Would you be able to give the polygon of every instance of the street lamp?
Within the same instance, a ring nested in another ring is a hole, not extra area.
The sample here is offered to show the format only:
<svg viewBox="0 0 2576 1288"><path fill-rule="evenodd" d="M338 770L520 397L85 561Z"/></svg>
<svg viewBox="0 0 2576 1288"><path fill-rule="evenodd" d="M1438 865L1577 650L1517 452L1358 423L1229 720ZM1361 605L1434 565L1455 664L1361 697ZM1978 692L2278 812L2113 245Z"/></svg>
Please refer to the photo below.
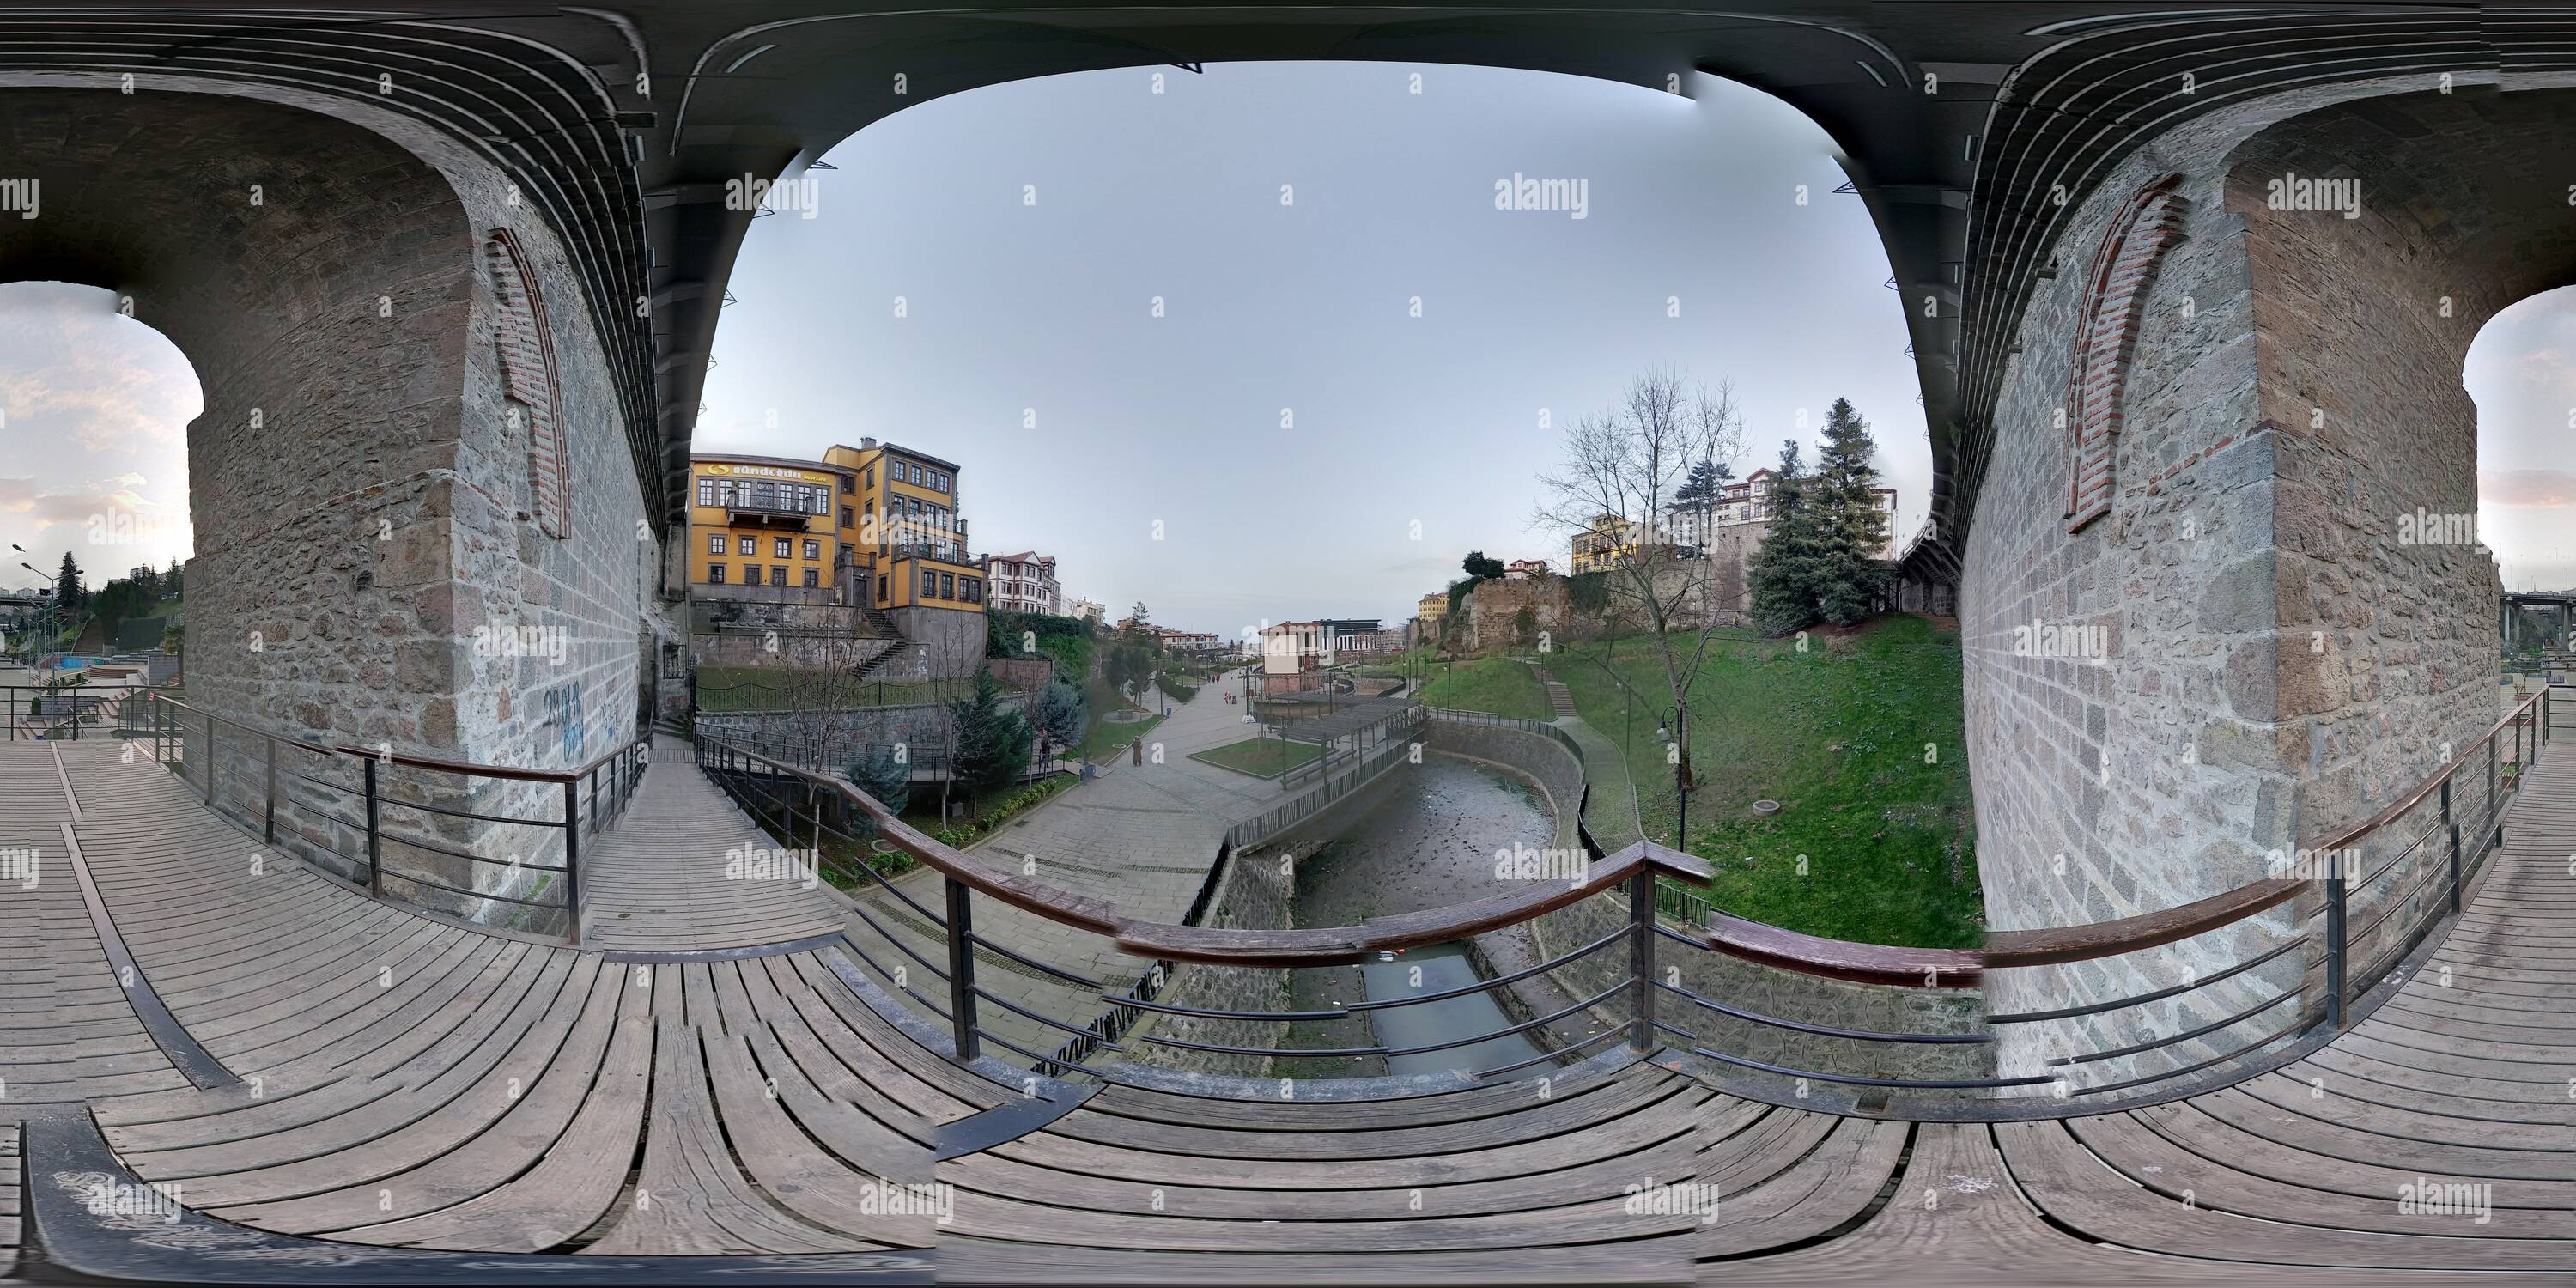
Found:
<svg viewBox="0 0 2576 1288"><path fill-rule="evenodd" d="M1673 748L1678 812L1675 848L1687 854L1687 786L1685 782L1687 755L1683 740L1686 736L1686 707L1677 705L1667 710L1667 722L1658 723L1657 738Z"/></svg>
<svg viewBox="0 0 2576 1288"><path fill-rule="evenodd" d="M59 577L49 575L22 561L20 566L53 584L54 592L45 610L39 612L37 628L43 637L30 645L30 667L40 670L45 646L52 642L51 635L59 630L62 597ZM24 548L13 543L12 549L25 554Z"/></svg>

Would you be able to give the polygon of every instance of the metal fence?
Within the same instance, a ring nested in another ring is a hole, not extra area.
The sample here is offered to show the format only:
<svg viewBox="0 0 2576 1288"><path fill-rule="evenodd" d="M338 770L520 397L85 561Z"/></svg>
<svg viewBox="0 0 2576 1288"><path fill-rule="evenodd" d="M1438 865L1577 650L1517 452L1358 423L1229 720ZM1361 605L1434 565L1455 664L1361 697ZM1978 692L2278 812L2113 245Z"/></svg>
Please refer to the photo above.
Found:
<svg viewBox="0 0 2576 1288"><path fill-rule="evenodd" d="M632 799L651 756L649 732L572 770L538 770L457 762L358 747L326 746L262 730L149 692L118 710L114 734L151 747L154 757L196 788L207 807L270 843L304 857L315 869L373 897L451 920L580 943L582 856L585 845L614 825Z"/></svg>

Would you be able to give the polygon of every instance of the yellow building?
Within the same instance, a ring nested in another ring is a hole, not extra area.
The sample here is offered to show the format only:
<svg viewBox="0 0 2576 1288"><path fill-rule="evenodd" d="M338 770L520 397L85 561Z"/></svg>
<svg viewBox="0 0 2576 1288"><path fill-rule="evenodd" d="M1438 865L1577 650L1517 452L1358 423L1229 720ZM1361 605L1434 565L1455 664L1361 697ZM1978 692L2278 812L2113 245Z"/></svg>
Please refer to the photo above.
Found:
<svg viewBox="0 0 2576 1288"><path fill-rule="evenodd" d="M836 586L840 542L834 498L848 495L852 478L829 465L758 456L702 455L692 457L693 493L688 537L690 580L697 587L756 588L814 591L817 601Z"/></svg>
<svg viewBox="0 0 2576 1288"><path fill-rule="evenodd" d="M969 549L967 521L959 515L957 465L940 458L865 437L858 448L835 445L825 453L824 464L849 481L837 516L843 541L851 546L854 565L868 572L869 602L879 609L932 608L983 612L986 597L984 570Z"/></svg>
<svg viewBox="0 0 2576 1288"><path fill-rule="evenodd" d="M1621 564L1632 550L1632 542L1638 525L1619 516L1603 515L1596 518L1585 531L1575 534L1571 542L1571 572L1576 575L1608 570Z"/></svg>

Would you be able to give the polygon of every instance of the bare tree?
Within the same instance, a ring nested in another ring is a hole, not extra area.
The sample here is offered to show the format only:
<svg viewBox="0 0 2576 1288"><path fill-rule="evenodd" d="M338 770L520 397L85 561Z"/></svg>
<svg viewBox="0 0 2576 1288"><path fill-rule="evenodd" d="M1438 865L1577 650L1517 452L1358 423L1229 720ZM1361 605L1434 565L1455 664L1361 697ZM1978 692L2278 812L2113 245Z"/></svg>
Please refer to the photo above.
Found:
<svg viewBox="0 0 2576 1288"><path fill-rule="evenodd" d="M1645 634L1660 655L1672 705L1686 707L1718 618L1702 553L1715 510L1713 501L1687 501L1696 511L1676 537L1675 495L1695 472L1734 464L1742 452L1743 428L1729 382L1685 386L1677 371L1648 370L1633 380L1621 405L1578 420L1567 429L1562 462L1542 477L1537 523L1561 536L1604 576L1606 636L1624 628ZM1684 748L1680 763L1684 783L1696 782Z"/></svg>

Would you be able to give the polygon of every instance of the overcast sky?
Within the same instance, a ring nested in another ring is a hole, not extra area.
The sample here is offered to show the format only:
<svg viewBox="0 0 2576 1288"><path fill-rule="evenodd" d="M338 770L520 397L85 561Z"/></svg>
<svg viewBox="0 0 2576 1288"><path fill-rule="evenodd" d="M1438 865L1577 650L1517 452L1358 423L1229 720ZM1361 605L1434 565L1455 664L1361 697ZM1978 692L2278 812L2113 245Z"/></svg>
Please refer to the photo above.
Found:
<svg viewBox="0 0 2576 1288"><path fill-rule="evenodd" d="M699 450L814 457L832 443L884 437L961 463L961 499L979 552L1057 554L1066 591L1123 610L1141 598L1165 624L1232 634L1265 618L1409 616L1414 598L1456 576L1463 553L1561 558L1561 540L1531 525L1536 475L1556 460L1560 425L1606 405L1649 366L1733 383L1747 421L1747 472L1845 395L1872 421L1905 535L1923 514L1929 455L1886 255L1819 129L1756 91L1703 78L1691 98L1577 78L1479 68L1302 63L1111 71L1020 82L926 102L854 135L816 176L816 218L786 212L756 221L733 278L696 439ZM100 574L187 553L184 427L201 406L192 372L163 339L85 288L0 285L0 542L24 543L49 572L67 547ZM2564 446L2576 385L2576 299L2563 292L2512 309L2482 333L2467 369L2481 408L2482 524L2514 585L2565 585L2576 542ZM1584 180L1584 213L1495 210L1494 182L1514 176ZM10 554L0 586L34 585Z"/></svg>

